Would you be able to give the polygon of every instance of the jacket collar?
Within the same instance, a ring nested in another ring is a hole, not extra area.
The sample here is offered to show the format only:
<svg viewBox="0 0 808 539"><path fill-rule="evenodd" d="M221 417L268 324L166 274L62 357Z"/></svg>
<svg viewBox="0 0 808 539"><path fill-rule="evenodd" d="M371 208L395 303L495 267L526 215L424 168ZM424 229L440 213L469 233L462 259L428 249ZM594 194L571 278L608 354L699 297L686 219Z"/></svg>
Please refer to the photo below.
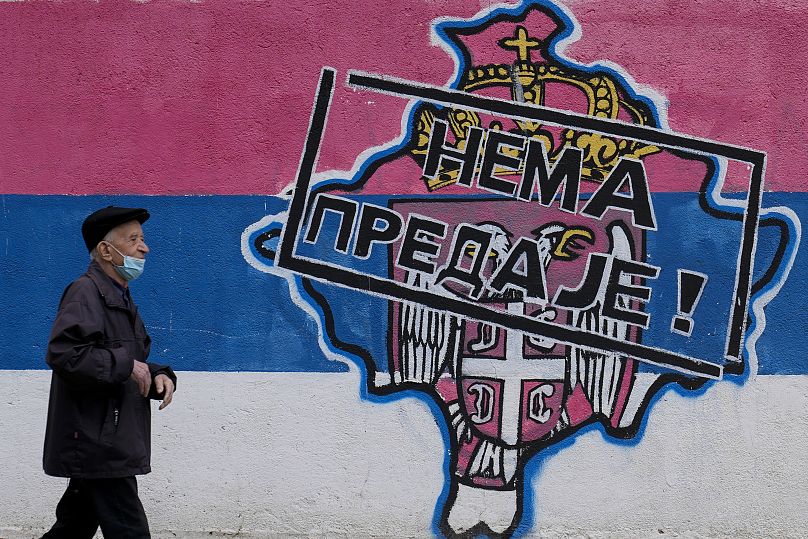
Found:
<svg viewBox="0 0 808 539"><path fill-rule="evenodd" d="M98 262L93 259L89 266L86 274L95 284L99 291L107 306L127 309L122 297L119 287L113 281L103 270ZM130 295L130 303L134 309L134 303Z"/></svg>

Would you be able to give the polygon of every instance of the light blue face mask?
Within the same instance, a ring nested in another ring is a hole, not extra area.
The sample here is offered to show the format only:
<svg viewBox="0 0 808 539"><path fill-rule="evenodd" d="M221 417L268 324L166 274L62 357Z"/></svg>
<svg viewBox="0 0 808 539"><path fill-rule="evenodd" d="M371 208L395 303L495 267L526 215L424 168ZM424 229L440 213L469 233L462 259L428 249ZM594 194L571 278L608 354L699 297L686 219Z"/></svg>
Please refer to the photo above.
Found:
<svg viewBox="0 0 808 539"><path fill-rule="evenodd" d="M105 242L123 257L124 261L122 266L113 265L117 273L127 282L136 279L143 273L145 264L145 259L141 259L125 255L122 253L110 243Z"/></svg>

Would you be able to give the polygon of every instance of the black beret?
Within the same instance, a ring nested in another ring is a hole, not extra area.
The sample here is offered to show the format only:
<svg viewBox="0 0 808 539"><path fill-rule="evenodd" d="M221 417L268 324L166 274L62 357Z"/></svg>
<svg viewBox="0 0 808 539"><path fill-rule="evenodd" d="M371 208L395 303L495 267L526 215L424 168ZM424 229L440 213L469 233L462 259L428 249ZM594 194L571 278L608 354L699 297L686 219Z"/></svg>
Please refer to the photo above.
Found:
<svg viewBox="0 0 808 539"><path fill-rule="evenodd" d="M82 225L82 235L88 251L92 251L111 229L130 221L136 220L142 224L149 219L150 215L146 209L140 208L128 208L109 206L94 212L85 219Z"/></svg>

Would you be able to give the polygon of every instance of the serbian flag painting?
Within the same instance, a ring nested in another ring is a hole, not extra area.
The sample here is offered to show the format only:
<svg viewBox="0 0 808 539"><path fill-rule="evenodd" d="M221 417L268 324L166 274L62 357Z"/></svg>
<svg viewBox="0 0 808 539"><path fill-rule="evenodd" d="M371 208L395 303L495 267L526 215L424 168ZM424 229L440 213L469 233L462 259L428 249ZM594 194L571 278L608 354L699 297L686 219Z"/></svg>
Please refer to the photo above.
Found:
<svg viewBox="0 0 808 539"><path fill-rule="evenodd" d="M752 420L786 438L790 419L777 422L797 393L805 399L808 262L800 249L801 223L808 215L805 71L806 46L770 36L806 36L808 9L712 2L661 7L639 2L415 2L359 3L347 1L281 4L277 2L0 2L0 308L2 312L0 422L15 432L0 453L33 455L10 483L19 491L36 469L41 424L23 420L40 414L50 374L44 361L48 336L63 290L91 262L79 230L84 217L107 205L149 209L147 266L131 290L152 341L152 360L182 373L172 414L157 414L168 432L154 437L171 473L143 484L145 504L160 505L163 489L182 488L193 503L171 500L175 521L152 509L157 530L232 533L217 517L256 533L332 535L343 526L368 536L517 537L576 521L581 514L635 517L641 535L648 520L608 497L585 503L567 497L566 490L615 480L614 490L654 500L644 489L665 483L688 515L689 484L724 480L737 459L767 478L777 475L750 434ZM0 531L44 529L48 511L8 520L35 503L39 491L0 501ZM570 457L564 472L544 465L586 446L594 453L647 451L602 475L593 459ZM728 486L716 492L714 529L737 531L756 526L750 519L735 526L727 506L748 517ZM656 469L675 458L663 479L625 479L633 465ZM213 507L212 497L232 500L198 522L185 506ZM201 450L195 469L215 470L208 478L175 462L195 462L182 437ZM759 498L772 505L779 487L772 478ZM706 454L721 462L707 472L695 465ZM695 447L664 444L691 435ZM787 443L781 460L799 459ZM701 413L710 404L719 412L716 420ZM733 408L739 398L753 411Z"/></svg>

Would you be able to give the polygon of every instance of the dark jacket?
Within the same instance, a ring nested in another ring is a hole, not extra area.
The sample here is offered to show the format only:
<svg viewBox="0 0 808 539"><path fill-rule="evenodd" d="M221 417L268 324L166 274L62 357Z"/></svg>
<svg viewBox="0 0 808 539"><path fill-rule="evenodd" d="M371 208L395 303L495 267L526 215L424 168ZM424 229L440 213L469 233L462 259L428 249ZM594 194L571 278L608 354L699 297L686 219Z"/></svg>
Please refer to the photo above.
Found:
<svg viewBox="0 0 808 539"><path fill-rule="evenodd" d="M150 401L139 393L137 384L130 377L135 360L146 362L150 348L150 339L134 304L127 308L118 287L94 261L86 273L68 286L64 292L49 340L46 361L53 370L51 385L43 461L45 473L54 476L80 478L114 478L150 473ZM176 377L170 367L149 363L152 379L159 374L166 374L176 383ZM152 383L150 398L159 398Z"/></svg>

